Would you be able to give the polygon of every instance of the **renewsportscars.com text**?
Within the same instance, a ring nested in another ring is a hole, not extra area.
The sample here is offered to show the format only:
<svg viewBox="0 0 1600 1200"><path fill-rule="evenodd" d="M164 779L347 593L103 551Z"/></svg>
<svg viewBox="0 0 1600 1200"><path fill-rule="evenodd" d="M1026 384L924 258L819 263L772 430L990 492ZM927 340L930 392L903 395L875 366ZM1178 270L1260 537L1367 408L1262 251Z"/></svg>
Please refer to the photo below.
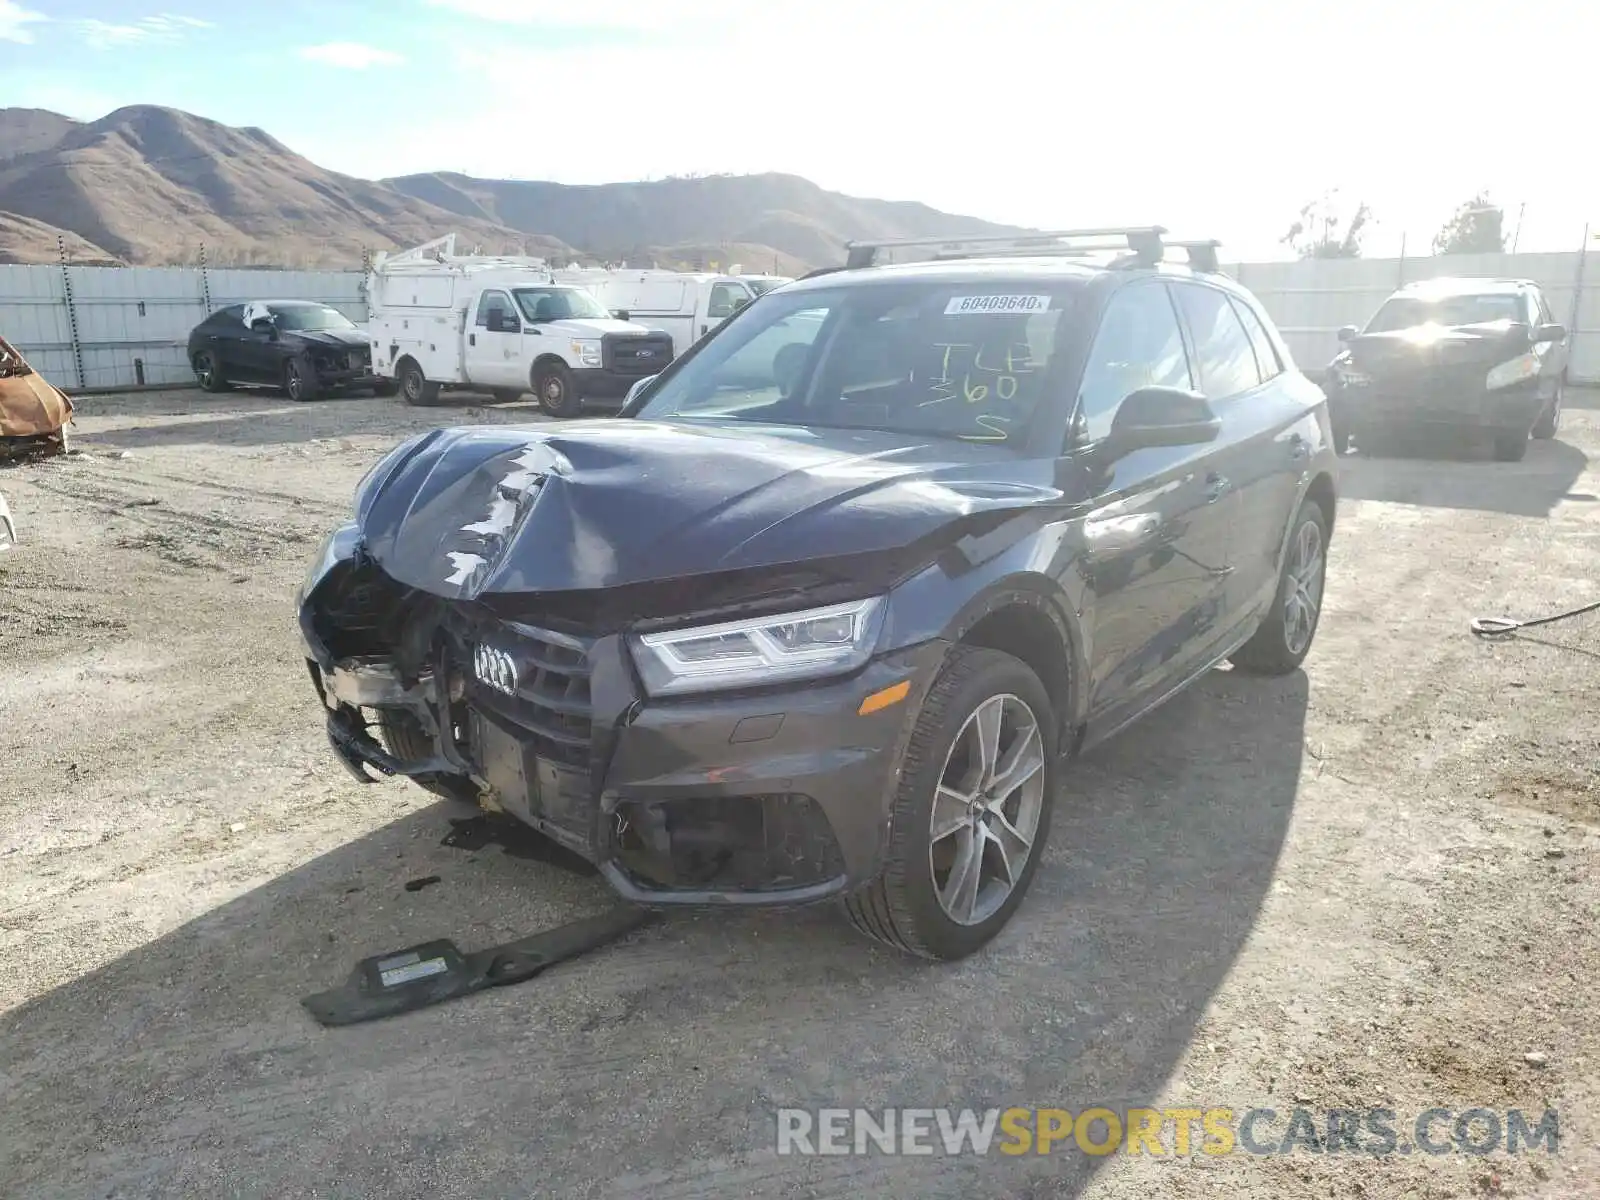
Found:
<svg viewBox="0 0 1600 1200"><path fill-rule="evenodd" d="M894 1108L786 1108L778 1110L776 1148L779 1155L1041 1155L1066 1152L1102 1156L1117 1153L1152 1156L1332 1154L1427 1155L1558 1152L1560 1116L1554 1109L1532 1114L1519 1110L1429 1108L1404 1119L1392 1109L1230 1108L1090 1108L1079 1110L1015 1107L1006 1109Z"/></svg>

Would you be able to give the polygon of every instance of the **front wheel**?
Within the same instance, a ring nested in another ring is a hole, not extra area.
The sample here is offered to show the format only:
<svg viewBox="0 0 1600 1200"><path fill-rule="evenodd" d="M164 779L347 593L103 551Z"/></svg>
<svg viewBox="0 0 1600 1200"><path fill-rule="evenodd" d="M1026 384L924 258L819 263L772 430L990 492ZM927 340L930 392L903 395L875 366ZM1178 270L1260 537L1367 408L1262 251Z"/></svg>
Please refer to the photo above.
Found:
<svg viewBox="0 0 1600 1200"><path fill-rule="evenodd" d="M1549 440L1554 438L1559 431L1564 393L1564 380L1558 382L1548 407L1541 413L1532 430L1533 439Z"/></svg>
<svg viewBox="0 0 1600 1200"><path fill-rule="evenodd" d="M856 929L885 944L925 958L953 961L970 955L989 942L1010 919L1030 885L1047 840L1056 772L1056 719L1049 696L1037 675L1020 659L993 649L957 646L930 690L907 748L891 815L890 838L881 875L843 902L847 916Z"/></svg>
<svg viewBox="0 0 1600 1200"><path fill-rule="evenodd" d="M1493 450L1495 460L1503 462L1517 462L1525 458L1529 443L1529 430L1515 432L1501 433L1495 436Z"/></svg>
<svg viewBox="0 0 1600 1200"><path fill-rule="evenodd" d="M581 401L568 368L561 362L537 365L531 381L541 409L550 416L562 418L578 416L581 406Z"/></svg>
<svg viewBox="0 0 1600 1200"><path fill-rule="evenodd" d="M284 391L290 400L296 402L305 402L316 399L318 392L314 372L304 361L298 358L292 358L284 365Z"/></svg>
<svg viewBox="0 0 1600 1200"><path fill-rule="evenodd" d="M1256 674L1285 675L1297 670L1309 652L1319 623L1323 598L1329 523L1320 505L1310 498L1301 504L1293 523L1272 610L1250 640L1230 658L1237 668Z"/></svg>

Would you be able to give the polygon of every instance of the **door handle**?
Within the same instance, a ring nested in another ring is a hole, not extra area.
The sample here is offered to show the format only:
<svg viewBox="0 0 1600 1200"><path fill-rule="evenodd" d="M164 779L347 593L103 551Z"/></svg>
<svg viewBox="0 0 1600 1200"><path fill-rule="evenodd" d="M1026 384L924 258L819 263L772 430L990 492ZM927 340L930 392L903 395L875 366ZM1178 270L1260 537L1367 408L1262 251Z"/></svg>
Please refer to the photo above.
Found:
<svg viewBox="0 0 1600 1200"><path fill-rule="evenodd" d="M469 345L476 346L475 333L469 335Z"/></svg>
<svg viewBox="0 0 1600 1200"><path fill-rule="evenodd" d="M1212 471L1206 478L1206 500L1207 504L1216 502L1227 490L1231 482L1225 477Z"/></svg>

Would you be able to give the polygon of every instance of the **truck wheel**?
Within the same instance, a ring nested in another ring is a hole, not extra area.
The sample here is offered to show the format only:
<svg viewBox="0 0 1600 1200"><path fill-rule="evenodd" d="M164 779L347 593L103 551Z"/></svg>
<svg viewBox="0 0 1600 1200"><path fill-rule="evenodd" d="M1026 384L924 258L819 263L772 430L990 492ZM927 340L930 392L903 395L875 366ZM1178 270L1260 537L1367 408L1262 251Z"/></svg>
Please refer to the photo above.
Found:
<svg viewBox="0 0 1600 1200"><path fill-rule="evenodd" d="M437 403L442 388L439 383L428 381L419 365L413 360L408 358L401 362L397 375L402 395L408 404L414 406L431 406Z"/></svg>
<svg viewBox="0 0 1600 1200"><path fill-rule="evenodd" d="M210 351L201 351L194 357L193 366L200 388L209 393L218 393L230 390L231 386L225 377L220 365Z"/></svg>
<svg viewBox="0 0 1600 1200"><path fill-rule="evenodd" d="M883 874L844 902L847 917L859 931L885 944L925 958L955 961L979 950L1007 923L1028 889L1047 841L1056 774L1056 720L1048 693L1036 674L1018 658L993 649L957 646L930 690L905 753L891 817Z"/></svg>
<svg viewBox="0 0 1600 1200"><path fill-rule="evenodd" d="M306 402L316 399L319 393L314 370L308 362L301 358L290 358L285 364L283 369L284 391L290 400L296 402Z"/></svg>
<svg viewBox="0 0 1600 1200"><path fill-rule="evenodd" d="M572 417L578 415L581 408L581 400L573 383L570 372L564 364L551 363L535 366L532 382L541 409L549 415L556 417Z"/></svg>

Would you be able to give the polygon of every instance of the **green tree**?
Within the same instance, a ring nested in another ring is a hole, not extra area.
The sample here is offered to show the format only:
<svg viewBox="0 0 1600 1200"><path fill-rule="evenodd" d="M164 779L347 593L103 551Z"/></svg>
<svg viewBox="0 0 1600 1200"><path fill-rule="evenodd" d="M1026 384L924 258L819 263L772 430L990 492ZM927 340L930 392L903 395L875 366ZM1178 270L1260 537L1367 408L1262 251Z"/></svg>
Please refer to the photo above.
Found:
<svg viewBox="0 0 1600 1200"><path fill-rule="evenodd" d="M1304 206L1295 221L1280 240L1282 244L1289 245L1300 259L1339 259L1358 258L1361 253L1361 238L1366 227L1372 220L1371 210L1365 202L1359 203L1347 219L1336 188Z"/></svg>
<svg viewBox="0 0 1600 1200"><path fill-rule="evenodd" d="M1448 222L1440 230L1433 240L1433 252L1438 255L1473 253L1500 253L1506 250L1503 209L1492 202L1486 193L1480 193L1471 200L1459 206Z"/></svg>

